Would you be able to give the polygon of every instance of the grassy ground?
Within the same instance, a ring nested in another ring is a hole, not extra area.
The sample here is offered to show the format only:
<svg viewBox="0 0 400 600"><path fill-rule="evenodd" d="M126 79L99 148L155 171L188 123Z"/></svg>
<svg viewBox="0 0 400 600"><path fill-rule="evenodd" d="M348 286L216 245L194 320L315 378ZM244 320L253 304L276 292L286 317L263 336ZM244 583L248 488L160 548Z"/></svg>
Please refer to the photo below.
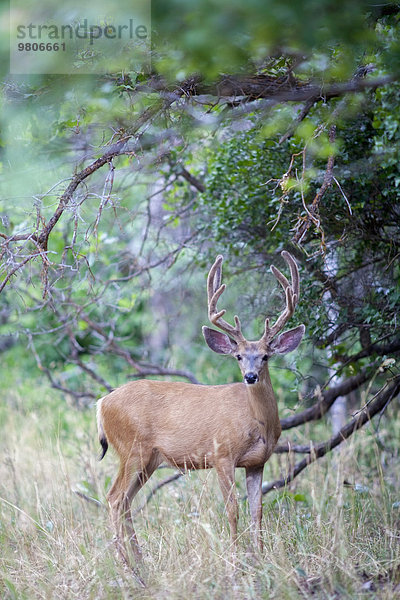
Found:
<svg viewBox="0 0 400 600"><path fill-rule="evenodd" d="M98 452L93 411L79 412L65 404L65 400L46 387L35 384L30 390L26 385L0 398L0 598L5 599L58 599L193 598L286 599L309 598L400 598L400 497L394 452L387 452L383 471L382 457L371 431L365 431L346 444L341 453L312 465L288 491L266 495L264 506L264 530L265 549L261 555L253 555L250 548L249 522L246 501L240 503L240 539L236 570L232 568L229 546L229 533L222 500L213 471L193 473L163 488L136 518L136 528L145 555L141 571L148 584L144 591L116 560L105 505L89 502L78 495L77 491L104 502L105 492L116 469L116 459L110 452L101 464L95 460ZM265 479L271 479L286 467L287 457L274 457L265 470ZM159 470L134 504L139 507L152 485L169 474L169 470ZM239 496L244 497L244 474L238 470L237 482ZM381 427L381 443L399 431L386 431Z"/></svg>

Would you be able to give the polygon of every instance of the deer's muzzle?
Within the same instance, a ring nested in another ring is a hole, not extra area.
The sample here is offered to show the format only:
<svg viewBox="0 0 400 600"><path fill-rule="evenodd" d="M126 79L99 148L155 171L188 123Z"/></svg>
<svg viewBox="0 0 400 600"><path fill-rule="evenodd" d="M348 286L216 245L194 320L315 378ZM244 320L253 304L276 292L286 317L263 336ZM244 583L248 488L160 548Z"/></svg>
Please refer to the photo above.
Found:
<svg viewBox="0 0 400 600"><path fill-rule="evenodd" d="M248 384L252 384L256 383L259 379L258 375L256 373L250 372L251 373L246 373L244 376L245 382Z"/></svg>

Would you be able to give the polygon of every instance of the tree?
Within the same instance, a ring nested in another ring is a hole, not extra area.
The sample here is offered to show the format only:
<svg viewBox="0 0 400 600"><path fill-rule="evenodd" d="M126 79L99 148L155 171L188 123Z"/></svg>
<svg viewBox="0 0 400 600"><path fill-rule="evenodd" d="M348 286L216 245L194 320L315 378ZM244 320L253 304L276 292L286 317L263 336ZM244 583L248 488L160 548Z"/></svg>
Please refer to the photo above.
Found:
<svg viewBox="0 0 400 600"><path fill-rule="evenodd" d="M398 123L398 6L392 3L372 9L366 2L340 3L307 1L298 6L290 2L176 2L154 4L155 34L151 73L126 71L84 81L71 77L66 84L59 78L5 79L3 86L3 171L0 290L7 322L2 331L26 336L37 363L53 384L81 402L113 387L116 371L130 370L134 376L177 375L196 381L196 374L187 371L187 357L198 355L199 339L193 351L183 348L181 331L174 334L164 325L172 311L178 318L200 295L201 284L192 287L194 262L203 268L223 248L234 271L259 269L285 247L291 247L303 270L303 298L296 318L305 322L315 351L310 380L302 385L310 406L282 423L285 429L324 416L337 397L369 385L373 398L336 438L321 443L317 450L296 449L309 454L292 473L324 453L386 407L399 391L400 382L394 362L400 348L396 327L399 281ZM265 315L266 298L254 281L244 298L258 315ZM169 306L157 325L164 330L150 356L148 352L156 319L147 308ZM202 317L195 315L186 327L190 340ZM329 386L329 372L341 377L336 386ZM174 366L167 348L176 342ZM288 451L285 443L277 451Z"/></svg>

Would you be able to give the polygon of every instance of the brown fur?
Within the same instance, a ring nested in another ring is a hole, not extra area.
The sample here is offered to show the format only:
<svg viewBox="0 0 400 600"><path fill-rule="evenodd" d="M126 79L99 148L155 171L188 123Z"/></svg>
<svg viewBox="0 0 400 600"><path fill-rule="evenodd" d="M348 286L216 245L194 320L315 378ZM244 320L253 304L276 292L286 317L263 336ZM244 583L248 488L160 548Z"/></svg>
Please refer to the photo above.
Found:
<svg viewBox="0 0 400 600"><path fill-rule="evenodd" d="M99 400L97 410L99 438L105 455L108 443L113 446L120 459L119 472L107 496L112 520L116 530L117 547L124 561L128 562L123 534L128 534L135 556L141 556L133 525L130 507L132 499L162 462L183 470L194 469L215 468L224 498L230 527L232 544L236 542L238 513L237 499L234 490L234 474L237 467L245 467L247 489L255 543L261 549L262 479L264 464L272 454L281 432L278 410L268 370L268 358L276 353L286 353L296 348L304 332L303 325L282 334L273 341L277 328L273 331L267 319L264 336L257 342L248 342L241 334L239 319L235 316L235 329L220 318L215 305L225 286L220 286L222 257L218 257L210 273L208 282L210 315L214 324L230 335L205 327L203 332L207 343L214 351L236 357L246 383L206 386L186 383L143 380L127 383ZM297 267L293 258L289 255L292 277L295 281L296 295L282 274L278 278L285 290L288 308L278 320L278 324L286 321L292 313L298 293Z"/></svg>
<svg viewBox="0 0 400 600"><path fill-rule="evenodd" d="M259 382L252 385L241 383L216 386L204 386L185 383L141 380L124 385L100 400L98 406L99 439L105 439L115 448L120 460L119 473L108 495L112 519L116 528L120 555L127 561L122 540L124 531L129 534L134 552L139 555L137 541L130 515L130 505L134 496L159 465L164 462L181 469L199 469L215 467L226 504L232 539L235 543L237 532L237 502L234 490L234 471L236 467L245 467L257 544L261 546L260 528L261 522L261 484L263 468L273 451L281 432L277 407L266 363ZM256 481L259 493L252 491L252 481Z"/></svg>

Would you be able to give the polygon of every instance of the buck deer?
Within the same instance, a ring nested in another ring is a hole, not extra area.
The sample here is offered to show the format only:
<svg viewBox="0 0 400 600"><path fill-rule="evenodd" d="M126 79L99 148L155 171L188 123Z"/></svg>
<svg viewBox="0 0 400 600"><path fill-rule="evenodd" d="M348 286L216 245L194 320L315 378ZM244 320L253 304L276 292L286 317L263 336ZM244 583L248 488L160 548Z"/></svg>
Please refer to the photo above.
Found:
<svg viewBox="0 0 400 600"><path fill-rule="evenodd" d="M226 311L217 309L217 303L226 286L221 284L223 256L218 256L210 270L207 283L209 320L223 332L204 326L203 333L207 344L214 352L235 356L243 375L244 382L221 385L198 385L180 382L140 380L125 384L98 401L98 428L103 458L110 442L120 459L119 472L107 496L119 551L124 561L128 562L123 536L128 535L135 557L141 556L132 520L131 505L133 498L162 462L182 470L215 468L224 499L230 527L231 543L236 544L238 509L235 491L235 468L244 467L255 544L261 549L262 487L263 468L273 451L281 432L277 406L268 369L269 358L275 354L285 354L295 349L301 341L305 328L301 325L277 336L292 315L299 296L299 274L295 259L285 250L282 255L291 270L291 283L272 265L271 270L283 288L286 298L286 307L274 324L267 317L263 335L259 341L247 341L242 334L239 318L234 316L235 325L231 325L222 318Z"/></svg>

